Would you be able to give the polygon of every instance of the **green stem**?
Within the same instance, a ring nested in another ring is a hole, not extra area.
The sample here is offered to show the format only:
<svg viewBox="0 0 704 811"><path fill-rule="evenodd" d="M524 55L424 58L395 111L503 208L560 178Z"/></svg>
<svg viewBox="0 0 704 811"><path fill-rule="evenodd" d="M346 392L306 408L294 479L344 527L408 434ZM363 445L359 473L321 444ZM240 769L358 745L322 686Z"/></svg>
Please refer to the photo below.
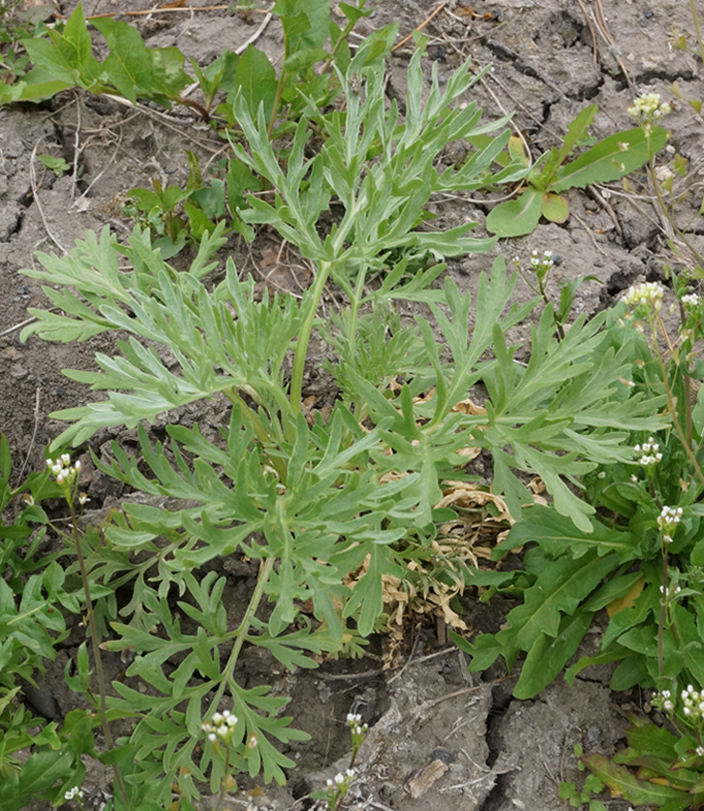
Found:
<svg viewBox="0 0 704 811"><path fill-rule="evenodd" d="M276 558L272 555L264 563L259 574L258 581L244 616L236 632L235 642L222 674L219 686L211 706L217 710L226 688L233 677L235 668L248 631L264 594L264 589L273 571Z"/></svg>
<svg viewBox="0 0 704 811"><path fill-rule="evenodd" d="M285 70L282 68L277 84L275 99L267 130L267 136L271 141L278 113L284 86L288 76Z"/></svg>
<svg viewBox="0 0 704 811"><path fill-rule="evenodd" d="M86 601L86 607L90 629L91 643L99 691L99 700L101 724L108 749L114 749L114 741L107 716L106 687L99 645L97 627L90 590L90 584L78 532L78 522L73 499L70 493L67 499L71 515L74 542ZM126 808L129 803L128 796L119 766L115 763L113 767L115 778L122 801Z"/></svg>
<svg viewBox="0 0 704 811"><path fill-rule="evenodd" d="M348 344L351 358L353 356L356 348L356 332L358 317L366 276L366 269L363 264L359 270L351 303L351 308L352 318L351 316L348 332Z"/></svg>
<svg viewBox="0 0 704 811"><path fill-rule="evenodd" d="M321 262L318 271L315 281L312 287L312 293L308 310L305 316L297 342L292 373L290 392L290 402L293 410L297 413L300 409L302 398L302 383L309 342L323 290L333 268L333 262Z"/></svg>
<svg viewBox="0 0 704 811"><path fill-rule="evenodd" d="M230 762L230 752L231 752L229 743L228 742L224 774L218 794L216 803L212 811L219 811L222 805L226 792L226 785L225 778L228 773Z"/></svg>
<svg viewBox="0 0 704 811"><path fill-rule="evenodd" d="M704 485L704 475L682 427L677 412L677 408L670 384L668 379L667 372L657 339L657 335L653 326L651 325L653 339L652 343L655 349L657 360L660 366L661 373L667 401L667 408L683 448L691 463L702 485ZM658 320L662 328L665 328L658 316Z"/></svg>
<svg viewBox="0 0 704 811"><path fill-rule="evenodd" d="M661 680L664 675L664 628L666 609L668 578L668 552L666 544L663 551L663 570L662 593L659 621L658 622L657 643L658 665L658 673Z"/></svg>

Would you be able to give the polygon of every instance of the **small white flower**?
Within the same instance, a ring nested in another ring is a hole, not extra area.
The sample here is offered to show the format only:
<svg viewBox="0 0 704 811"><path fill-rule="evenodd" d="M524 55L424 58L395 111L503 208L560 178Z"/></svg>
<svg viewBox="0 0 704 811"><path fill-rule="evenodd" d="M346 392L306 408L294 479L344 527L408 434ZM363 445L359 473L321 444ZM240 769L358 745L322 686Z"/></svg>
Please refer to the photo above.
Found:
<svg viewBox="0 0 704 811"><path fill-rule="evenodd" d="M217 712L213 714L212 720L215 725L220 725L223 721L224 717L221 713Z"/></svg>
<svg viewBox="0 0 704 811"><path fill-rule="evenodd" d="M346 720L348 724L359 723L362 719L361 714L347 713Z"/></svg>
<svg viewBox="0 0 704 811"><path fill-rule="evenodd" d="M674 708L672 701L668 700L666 700L663 705L665 710L669 712L671 712Z"/></svg>
<svg viewBox="0 0 704 811"><path fill-rule="evenodd" d="M216 730L217 734L221 736L221 737L225 737L228 734L229 730L228 726L224 724L223 724L219 726L218 726Z"/></svg>
<svg viewBox="0 0 704 811"><path fill-rule="evenodd" d="M704 747L700 746L696 748L696 754L700 757L704 757Z"/></svg>
<svg viewBox="0 0 704 811"><path fill-rule="evenodd" d="M335 775L334 780L335 784L340 785L344 782L345 777L341 773L337 773L339 774Z"/></svg>
<svg viewBox="0 0 704 811"><path fill-rule="evenodd" d="M630 287L622 299L629 308L634 309L641 307L651 307L657 312L661 309L664 292L663 286L655 282L646 282Z"/></svg>
<svg viewBox="0 0 704 811"><path fill-rule="evenodd" d="M208 734L208 737L209 741L213 743L217 741L217 735L213 732L212 732Z"/></svg>
<svg viewBox="0 0 704 811"><path fill-rule="evenodd" d="M68 453L63 453L60 458L64 465L69 466L71 461L70 456Z"/></svg>
<svg viewBox="0 0 704 811"><path fill-rule="evenodd" d="M686 306L692 307L694 308L698 306L700 302L700 297L694 293L689 293L691 294L686 294L681 297L681 303Z"/></svg>

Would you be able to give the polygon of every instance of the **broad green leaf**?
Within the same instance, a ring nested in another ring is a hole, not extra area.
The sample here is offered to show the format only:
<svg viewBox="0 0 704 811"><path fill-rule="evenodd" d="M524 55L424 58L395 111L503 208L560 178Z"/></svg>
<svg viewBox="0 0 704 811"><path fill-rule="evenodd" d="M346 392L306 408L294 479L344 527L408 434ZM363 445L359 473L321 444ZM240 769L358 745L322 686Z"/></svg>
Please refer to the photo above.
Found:
<svg viewBox="0 0 704 811"><path fill-rule="evenodd" d="M663 807L667 802L669 811L683 811L690 807L691 798L689 794L668 785L646 781L639 780L625 767L612 762L602 755L592 755L581 758L591 772L601 779L609 789L613 798L622 798L636 805Z"/></svg>
<svg viewBox="0 0 704 811"><path fill-rule="evenodd" d="M602 140L574 161L564 166L558 171L556 180L550 187L553 192L561 192L571 188L583 188L593 183L602 183L616 180L641 167L667 143L667 131L660 127L652 126L648 138L641 127L617 133Z"/></svg>
<svg viewBox="0 0 704 811"><path fill-rule="evenodd" d="M592 592L606 574L618 564L618 558L612 553L599 557L594 553L588 553L574 560L563 557L543 568L534 585L525 592L523 604L513 609L506 618L511 625L496 636L505 646L506 652L501 654L511 663L520 650L529 651L542 633L554 637L558 636L562 613L573 614L580 602Z"/></svg>
<svg viewBox="0 0 704 811"><path fill-rule="evenodd" d="M256 120L260 106L263 105L264 116L267 123L272 114L276 98L277 86L276 72L265 54L251 45L244 51L237 64L234 81L235 93L239 90L251 117Z"/></svg>
<svg viewBox="0 0 704 811"><path fill-rule="evenodd" d="M191 78L183 69L185 58L182 52L175 47L149 49L148 53L152 61L152 93L164 96L163 102L168 104L167 100L177 100L180 92L192 82Z"/></svg>
<svg viewBox="0 0 704 811"><path fill-rule="evenodd" d="M57 752L49 750L35 753L23 764L20 774L20 790L28 795L36 794L50 789L59 781L67 778L74 756L69 752Z"/></svg>
<svg viewBox="0 0 704 811"><path fill-rule="evenodd" d="M539 222L543 200L543 193L529 185L517 199L501 203L493 208L487 217L486 226L488 230L502 238L521 236L532 232Z"/></svg>
<svg viewBox="0 0 704 811"><path fill-rule="evenodd" d="M567 199L562 195L552 192L545 192L543 195L543 200L541 208L541 213L548 221L559 223L564 223L569 217L569 205Z"/></svg>
<svg viewBox="0 0 704 811"><path fill-rule="evenodd" d="M638 552L638 540L630 532L609 528L594 518L588 519L592 531L584 532L577 528L571 518L560 514L552 507L535 505L523 511L521 520L514 524L506 539L495 548L496 556L532 541L537 543L550 555L556 557L570 553L576 558L592 550L596 550L600 556L614 551L622 561L631 560Z"/></svg>
<svg viewBox="0 0 704 811"><path fill-rule="evenodd" d="M154 89L153 62L149 51L136 28L127 23L109 18L100 18L92 21L95 26L104 36L110 49L110 53L103 64L110 80L123 96L135 104L139 95L150 95Z"/></svg>

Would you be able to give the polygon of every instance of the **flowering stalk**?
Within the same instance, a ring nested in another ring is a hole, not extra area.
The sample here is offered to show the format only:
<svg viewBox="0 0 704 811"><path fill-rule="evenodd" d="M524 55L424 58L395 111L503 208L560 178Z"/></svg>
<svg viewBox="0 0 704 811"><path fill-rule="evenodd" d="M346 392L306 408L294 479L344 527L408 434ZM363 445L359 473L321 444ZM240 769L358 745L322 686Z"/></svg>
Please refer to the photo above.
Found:
<svg viewBox="0 0 704 811"><path fill-rule="evenodd" d="M213 746L216 754L221 744L225 746L225 760L224 775L213 811L219 811L227 791L236 788L236 782L233 777L229 775L231 748L231 744L238 718L225 708L222 713L216 712L212 715L211 722L202 723L202 729L206 734L209 741Z"/></svg>
<svg viewBox="0 0 704 811"><path fill-rule="evenodd" d="M627 108L627 113L636 119L640 124L646 137L651 157L648 163L648 172L660 211L678 237L698 263L704 264L704 257L676 224L673 212L667 205L662 194L655 163L655 157L653 151L650 147L650 136L653 122L662 119L672 111L669 102L660 102L660 95L656 93L647 93L637 98L631 106Z"/></svg>
<svg viewBox="0 0 704 811"><path fill-rule="evenodd" d="M531 268L537 280L537 287L533 284L528 276L523 273L520 260L517 256L511 261L517 269L524 281L532 291L541 297L546 305L551 305L552 303L547 293L547 286L550 274L556 264L552 258L553 252L546 249L540 257L537 250L533 250L530 259ZM565 336L562 324L558 322L556 325L556 331L560 340L563 340Z"/></svg>
<svg viewBox="0 0 704 811"><path fill-rule="evenodd" d="M678 703L676 682L673 678L674 691L665 688L654 695L651 702L653 706L667 714L669 719L683 737L688 737L692 732L698 745L694 751L697 758L704 758L704 691L697 690L691 683L679 693L682 710L678 710Z"/></svg>
<svg viewBox="0 0 704 811"><path fill-rule="evenodd" d="M350 729L352 746L350 764L345 773L339 773L333 778L327 780L326 800L331 811L338 811L357 774L354 764L362 744L368 732L368 725L362 722L361 714L347 713L346 722Z"/></svg>
<svg viewBox="0 0 704 811"><path fill-rule="evenodd" d="M76 551L86 603L86 610L90 631L91 644L98 686L100 720L108 749L114 749L114 741L107 716L106 687L99 644L99 639L91 595L90 586L85 559L82 551L78 529L78 518L75 507L76 496L82 507L87 502L87 496L83 493L77 494L81 463L79 459L72 466L69 453L65 453L56 459L47 459L46 463L57 484L61 487L66 502L70 510L72 531L71 535ZM118 789L124 804L128 804L126 788L118 765L114 763L113 768Z"/></svg>

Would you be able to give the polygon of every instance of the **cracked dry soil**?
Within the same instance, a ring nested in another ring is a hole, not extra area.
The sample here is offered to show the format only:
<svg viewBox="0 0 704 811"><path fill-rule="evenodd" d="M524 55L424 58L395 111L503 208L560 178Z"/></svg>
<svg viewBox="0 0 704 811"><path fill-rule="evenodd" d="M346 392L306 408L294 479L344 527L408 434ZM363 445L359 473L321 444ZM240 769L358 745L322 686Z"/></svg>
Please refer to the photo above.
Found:
<svg viewBox="0 0 704 811"><path fill-rule="evenodd" d="M318 670L276 674L275 692L290 696L295 723L313 738L290 752L299 764L285 788L265 787L262 793L237 795L232 808L311 809L307 795L348 764L345 716L354 704L371 726L358 763L361 775L350 795L357 808L414 811L549 811L567 808L557 795L560 780L579 780L572 746L609 755L622 745L623 713L641 709L642 695L610 693L608 668L591 670L571 688L560 678L532 702L511 699L512 681L498 665L480 676L467 674L462 653L439 644L434 627L409 628L403 668L382 671L383 639L375 639L365 661L325 662ZM102 335L78 345L50 345L33 338L21 344L17 326L27 319L27 306L47 306L38 282L21 276L18 269L31 266L35 250L64 252L88 230L110 225L119 236L129 231L119 209L128 188L149 185L153 176L166 183L185 184L187 169L183 149L194 149L204 164L222 157L222 140L183 111L134 110L106 99L65 92L48 103L0 108L0 367L5 383L0 401L0 428L9 438L14 457L32 470L42 466L44 446L61 431L49 412L87 401L86 388L62 376L61 368L89 368L96 351L110 352L114 338ZM598 138L631 125L625 110L635 94L653 90L670 100L669 86L676 80L686 97L704 99L704 71L692 54L671 47L672 29L691 31L688 4L680 0L476 0L454 0L427 25L429 59L436 60L441 78L469 56L477 69L492 63L491 71L471 91L489 119L515 110L515 124L525 133L536 156L558 142L572 119L588 102L600 105L591 133ZM592 274L602 283L585 283L577 297L576 311L592 314L611 303L633 281L661 279L661 266L669 257L657 216L645 197L630 200L615 187L610 194L593 190L570 194L571 217L565 225L541 224L531 236L496 247L508 257L549 249L561 257L561 278ZM255 23L223 10L143 16L137 24L149 47L175 45L202 64L251 38ZM294 269L272 264L267 248L256 242L250 249L233 239L222 255L232 254L241 270L279 288L306 283ZM672 131L671 146L689 160L691 185L700 184L704 130L687 104L679 104L667 122ZM359 24L360 33L398 19L402 37L422 22L438 4L419 0L381 0L374 17ZM54 695L48 711L58 718L77 705L62 683L63 668L79 641L78 631L67 640L56 664L49 669L45 689ZM85 487L98 514L128 496L119 484L90 469L87 453ZM478 235L488 207L459 195L433 204L448 226L467 219L479 220ZM473 630L498 630L507 606L478 604L467 594L465 622ZM491 254L451 262L449 270L462 290L474 288L480 270L491 268ZM204 433L213 432L227 415L223 404L185 408L177 417L187 425L197 419ZM390 60L389 96L403 101L408 50L399 49ZM43 152L62 157L83 169L79 179L53 177L35 157ZM256 650L244 660L242 676L248 686L269 681L272 667ZM107 789L107 775L90 771L84 787L86 808L100 809ZM245 589L255 575L245 565L223 563L233 593ZM112 438L132 449L135 433L103 431L90 442L99 456ZM273 21L256 44L273 56L281 52L280 33ZM115 11L117 0L84 0L85 15ZM306 394L327 395L325 378L311 367ZM445 154L448 165L462 158L462 145L452 145ZM596 650L600 629L595 629L581 653ZM151 8L149 0L133 0L132 10ZM629 804L614 799L608 808L625 811ZM75 2L60 3L62 12L69 15Z"/></svg>

